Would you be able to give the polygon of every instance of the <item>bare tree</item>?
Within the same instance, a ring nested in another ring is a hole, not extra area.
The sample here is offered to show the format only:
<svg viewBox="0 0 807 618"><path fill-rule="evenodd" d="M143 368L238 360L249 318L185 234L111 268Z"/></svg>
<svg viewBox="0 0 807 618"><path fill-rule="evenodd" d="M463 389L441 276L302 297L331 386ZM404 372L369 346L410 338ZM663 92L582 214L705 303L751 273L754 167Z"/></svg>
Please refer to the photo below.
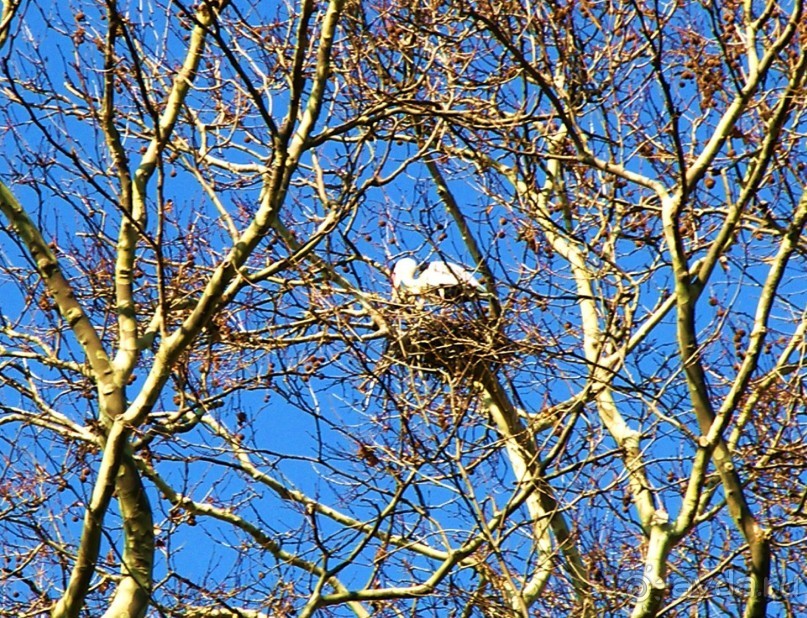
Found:
<svg viewBox="0 0 807 618"><path fill-rule="evenodd" d="M0 20L4 232L0 268L0 538L5 549L0 614L12 616L370 616L694 615L797 616L807 611L801 568L805 558L805 329L807 34L801 2L689 5L312 1L254 6L220 0L193 5L78 3L73 8L7 2ZM467 294L393 294L389 273L403 257L462 263L485 287Z"/></svg>

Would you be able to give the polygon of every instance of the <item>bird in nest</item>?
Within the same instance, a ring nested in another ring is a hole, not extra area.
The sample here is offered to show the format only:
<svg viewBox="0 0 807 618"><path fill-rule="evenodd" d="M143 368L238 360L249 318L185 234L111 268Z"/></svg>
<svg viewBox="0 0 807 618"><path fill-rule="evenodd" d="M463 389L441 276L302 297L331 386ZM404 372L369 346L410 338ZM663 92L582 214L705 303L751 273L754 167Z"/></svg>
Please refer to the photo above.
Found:
<svg viewBox="0 0 807 618"><path fill-rule="evenodd" d="M417 262L411 258L402 258L395 265L392 272L392 285L396 297L437 295L441 300L464 300L487 295L485 288L472 272L459 265L444 261L433 261L424 266L419 267ZM418 270L422 271L420 275L416 276Z"/></svg>

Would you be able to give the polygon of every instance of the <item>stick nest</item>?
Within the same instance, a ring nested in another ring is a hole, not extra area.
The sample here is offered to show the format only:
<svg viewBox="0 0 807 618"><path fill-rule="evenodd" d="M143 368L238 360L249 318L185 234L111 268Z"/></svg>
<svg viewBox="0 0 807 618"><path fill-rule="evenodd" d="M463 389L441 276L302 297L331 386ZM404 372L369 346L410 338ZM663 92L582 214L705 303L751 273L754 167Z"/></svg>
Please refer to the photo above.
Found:
<svg viewBox="0 0 807 618"><path fill-rule="evenodd" d="M390 342L387 355L390 362L401 363L421 369L445 371L452 375L462 375L483 365L492 370L504 363L514 355L514 343L503 333L503 321L492 318L476 305L462 305L441 308L435 312L407 308L397 314L389 321L397 326L395 339Z"/></svg>

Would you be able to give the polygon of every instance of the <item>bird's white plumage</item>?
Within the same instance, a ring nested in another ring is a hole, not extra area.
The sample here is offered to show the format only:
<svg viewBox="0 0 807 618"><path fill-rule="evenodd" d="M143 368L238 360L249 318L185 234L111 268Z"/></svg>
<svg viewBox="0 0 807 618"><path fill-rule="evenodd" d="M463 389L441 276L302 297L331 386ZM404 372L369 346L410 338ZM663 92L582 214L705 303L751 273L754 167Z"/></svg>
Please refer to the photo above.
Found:
<svg viewBox="0 0 807 618"><path fill-rule="evenodd" d="M395 265L392 272L392 283L394 290L398 291L403 290L411 291L416 284L416 280L414 276L417 269L417 262L411 258L401 258Z"/></svg>
<svg viewBox="0 0 807 618"><path fill-rule="evenodd" d="M413 258L403 258L394 265L392 276L392 281L395 291L413 295L423 295L433 292L441 293L446 290L454 290L461 293L466 292L478 293L483 292L484 288L479 280L470 272L459 265L443 261L431 261L419 277L414 277L419 265Z"/></svg>
<svg viewBox="0 0 807 618"><path fill-rule="evenodd" d="M419 279L426 281L428 285L434 285L435 287L458 286L471 289L482 290L483 287L480 281L476 279L472 273L460 266L449 262L439 261L434 261L429 263L427 267Z"/></svg>

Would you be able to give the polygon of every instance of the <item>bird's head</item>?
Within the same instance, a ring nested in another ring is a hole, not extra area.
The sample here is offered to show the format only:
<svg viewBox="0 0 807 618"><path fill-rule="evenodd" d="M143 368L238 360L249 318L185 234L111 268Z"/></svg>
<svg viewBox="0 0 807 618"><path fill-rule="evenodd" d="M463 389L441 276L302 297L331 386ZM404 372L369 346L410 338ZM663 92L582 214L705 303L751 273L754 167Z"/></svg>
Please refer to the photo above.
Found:
<svg viewBox="0 0 807 618"><path fill-rule="evenodd" d="M411 258L403 258L396 262L392 272L392 282L393 288L397 289L405 285L413 279L413 278L418 266L417 262Z"/></svg>

